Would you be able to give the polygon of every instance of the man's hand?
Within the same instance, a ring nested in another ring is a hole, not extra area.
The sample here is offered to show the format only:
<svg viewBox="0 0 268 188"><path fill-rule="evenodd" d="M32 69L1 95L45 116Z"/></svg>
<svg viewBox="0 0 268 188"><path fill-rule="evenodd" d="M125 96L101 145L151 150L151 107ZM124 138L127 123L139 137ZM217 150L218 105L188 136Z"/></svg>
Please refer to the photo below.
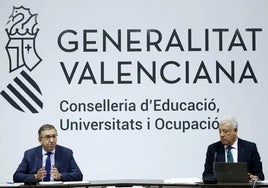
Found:
<svg viewBox="0 0 268 188"><path fill-rule="evenodd" d="M53 176L54 180L61 180L61 175L58 170L54 165L53 168L51 170L52 178Z"/></svg>
<svg viewBox="0 0 268 188"><path fill-rule="evenodd" d="M248 172L249 180L252 181L257 181L259 179L258 176L253 175L249 173Z"/></svg>
<svg viewBox="0 0 268 188"><path fill-rule="evenodd" d="M43 179L46 175L46 172L44 167L43 167L39 169L35 175L35 179L38 180L42 180L42 177Z"/></svg>

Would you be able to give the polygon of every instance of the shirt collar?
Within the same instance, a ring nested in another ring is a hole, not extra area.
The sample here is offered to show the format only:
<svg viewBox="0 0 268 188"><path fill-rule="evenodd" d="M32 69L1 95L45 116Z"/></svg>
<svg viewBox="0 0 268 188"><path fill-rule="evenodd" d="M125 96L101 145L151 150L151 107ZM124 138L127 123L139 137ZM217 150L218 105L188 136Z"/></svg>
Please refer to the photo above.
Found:
<svg viewBox="0 0 268 188"><path fill-rule="evenodd" d="M44 155L48 152L46 151L44 151L46 150L42 147L42 155ZM54 150L51 151L52 154L56 153L55 152L55 147Z"/></svg>
<svg viewBox="0 0 268 188"><path fill-rule="evenodd" d="M233 149L238 149L238 137L236 140L231 146ZM227 147L229 146L225 146L225 150Z"/></svg>

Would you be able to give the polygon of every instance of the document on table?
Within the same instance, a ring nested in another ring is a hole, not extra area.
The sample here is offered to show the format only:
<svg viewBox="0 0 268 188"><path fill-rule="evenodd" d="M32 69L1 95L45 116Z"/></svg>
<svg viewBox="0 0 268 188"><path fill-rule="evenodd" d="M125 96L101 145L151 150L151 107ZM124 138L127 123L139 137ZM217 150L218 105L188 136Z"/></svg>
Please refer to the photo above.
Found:
<svg viewBox="0 0 268 188"><path fill-rule="evenodd" d="M63 184L67 185L74 184L89 184L89 181L65 181L67 182L63 182Z"/></svg>
<svg viewBox="0 0 268 188"><path fill-rule="evenodd" d="M171 178L163 180L164 183L179 184L197 184L203 181L198 178L194 177L187 177L185 178Z"/></svg>
<svg viewBox="0 0 268 188"><path fill-rule="evenodd" d="M89 182L87 181L64 181L66 182L58 181L47 181L45 182L39 182L40 185L55 185L62 184L66 185L79 184L89 184Z"/></svg>
<svg viewBox="0 0 268 188"><path fill-rule="evenodd" d="M8 182L4 183L0 183L0 187L16 187L24 185L24 183L15 183L11 182Z"/></svg>
<svg viewBox="0 0 268 188"><path fill-rule="evenodd" d="M256 183L264 184L268 184L268 181L266 180L264 181L259 181Z"/></svg>
<svg viewBox="0 0 268 188"><path fill-rule="evenodd" d="M54 185L63 184L63 182L61 181L42 181L38 183L41 185Z"/></svg>

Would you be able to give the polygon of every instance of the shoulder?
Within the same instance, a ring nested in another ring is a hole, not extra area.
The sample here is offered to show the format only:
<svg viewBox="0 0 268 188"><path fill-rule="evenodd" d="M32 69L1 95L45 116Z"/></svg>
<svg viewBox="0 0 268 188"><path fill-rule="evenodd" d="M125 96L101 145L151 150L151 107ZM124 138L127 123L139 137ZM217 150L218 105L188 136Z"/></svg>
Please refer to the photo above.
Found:
<svg viewBox="0 0 268 188"><path fill-rule="evenodd" d="M242 138L238 138L238 145L250 147L256 147L256 144L253 142L241 139Z"/></svg>
<svg viewBox="0 0 268 188"><path fill-rule="evenodd" d="M211 148L215 148L223 146L222 145L221 141L216 141L218 142L215 142L209 145L208 147Z"/></svg>
<svg viewBox="0 0 268 188"><path fill-rule="evenodd" d="M57 145L56 148L56 152L60 152L72 154L73 152L71 149L60 145Z"/></svg>
<svg viewBox="0 0 268 188"><path fill-rule="evenodd" d="M35 156L39 153L41 153L42 149L42 147L41 146L37 146L33 148L31 148L29 149L24 152L24 155L27 156L35 155Z"/></svg>
<svg viewBox="0 0 268 188"><path fill-rule="evenodd" d="M213 151L214 152L220 150L222 147L223 149L223 146L221 142L222 141L218 141L216 142L215 142L209 145L208 147L208 151Z"/></svg>
<svg viewBox="0 0 268 188"><path fill-rule="evenodd" d="M37 146L29 149L25 151L25 153L29 153L36 152L42 149L41 146L42 145L38 146Z"/></svg>

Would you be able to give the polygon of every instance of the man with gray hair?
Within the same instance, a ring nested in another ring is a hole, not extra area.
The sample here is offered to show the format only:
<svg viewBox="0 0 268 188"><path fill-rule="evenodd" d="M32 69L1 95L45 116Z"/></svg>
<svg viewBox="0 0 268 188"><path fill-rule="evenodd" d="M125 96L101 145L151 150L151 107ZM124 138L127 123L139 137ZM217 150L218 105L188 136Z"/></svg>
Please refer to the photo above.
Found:
<svg viewBox="0 0 268 188"><path fill-rule="evenodd" d="M229 117L224 117L219 120L219 131L220 141L219 141L208 146L206 156L203 175L203 180L205 179L214 178L213 169L213 162L247 162L247 167L249 180L255 181L256 180L264 180L264 176L262 167L262 163L255 143L240 139L237 135L238 131L238 124L235 118L231 116L227 116Z"/></svg>

